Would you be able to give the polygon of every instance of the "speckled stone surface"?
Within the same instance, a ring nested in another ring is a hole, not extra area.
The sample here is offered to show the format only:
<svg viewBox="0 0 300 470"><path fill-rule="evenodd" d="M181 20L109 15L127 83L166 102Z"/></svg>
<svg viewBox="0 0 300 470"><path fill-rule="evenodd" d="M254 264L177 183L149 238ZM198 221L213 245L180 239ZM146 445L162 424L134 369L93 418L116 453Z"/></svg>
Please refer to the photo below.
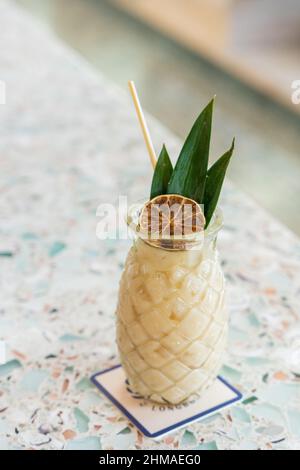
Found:
<svg viewBox="0 0 300 470"><path fill-rule="evenodd" d="M148 449L152 448L179 449L300 449L300 241L228 183L222 201L226 223L218 241L230 294L230 341L222 374L241 390L245 397L242 403L171 435L159 442L145 438L88 381L92 373L117 363L115 340L114 315L119 278L129 245L127 241L100 241L96 239L96 209L99 203L117 199L119 194L129 194L132 199L147 196L151 171L130 101L125 94L93 72L86 63L65 48L39 25L10 2L0 0L0 79L6 81L7 103L0 106L0 293L0 339L6 343L6 358L0 369L0 448L37 449ZM153 119L150 123L154 141L158 147L164 140L174 156L180 144Z"/></svg>

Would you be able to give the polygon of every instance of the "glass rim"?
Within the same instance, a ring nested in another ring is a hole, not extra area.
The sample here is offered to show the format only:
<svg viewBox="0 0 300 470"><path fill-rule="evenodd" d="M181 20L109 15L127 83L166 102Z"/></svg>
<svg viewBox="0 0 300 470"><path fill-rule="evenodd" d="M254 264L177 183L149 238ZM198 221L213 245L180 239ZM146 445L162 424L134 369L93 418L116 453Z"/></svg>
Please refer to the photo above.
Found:
<svg viewBox="0 0 300 470"><path fill-rule="evenodd" d="M181 235L180 237L176 236L171 237L172 241L181 240L184 242L191 244L197 244L204 241L202 239L208 240L214 238L222 227L223 225L223 214L221 209L218 206L215 210L208 227L204 231L196 232L192 235ZM147 243L152 246L157 247L153 242L146 237L143 237L138 229L139 225L139 217L141 209L148 200L140 200L130 206L125 217L125 221L127 225L132 231L136 236L140 238ZM159 247L165 249L169 248Z"/></svg>

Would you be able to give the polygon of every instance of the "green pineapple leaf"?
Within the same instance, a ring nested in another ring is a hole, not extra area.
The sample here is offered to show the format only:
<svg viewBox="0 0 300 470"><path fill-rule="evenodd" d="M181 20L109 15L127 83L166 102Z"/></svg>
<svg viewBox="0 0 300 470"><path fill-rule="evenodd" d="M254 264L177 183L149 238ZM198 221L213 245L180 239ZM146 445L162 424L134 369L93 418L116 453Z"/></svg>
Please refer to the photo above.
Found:
<svg viewBox="0 0 300 470"><path fill-rule="evenodd" d="M203 201L204 207L204 212L206 220L206 228L209 224L217 204L223 183L226 171L231 157L234 149L234 144L235 140L233 139L232 143L231 148L218 159L209 169L207 173L207 177L206 181L204 197Z"/></svg>
<svg viewBox="0 0 300 470"><path fill-rule="evenodd" d="M195 122L184 144L177 161L168 186L168 194L180 194L194 200L199 203L202 203L204 194L208 164L211 129L212 118L214 99L212 99L199 116Z"/></svg>
<svg viewBox="0 0 300 470"><path fill-rule="evenodd" d="M173 167L166 148L164 144L163 146L156 164L152 180L150 199L151 199L159 195L162 195L167 193L168 184L171 177L173 171Z"/></svg>

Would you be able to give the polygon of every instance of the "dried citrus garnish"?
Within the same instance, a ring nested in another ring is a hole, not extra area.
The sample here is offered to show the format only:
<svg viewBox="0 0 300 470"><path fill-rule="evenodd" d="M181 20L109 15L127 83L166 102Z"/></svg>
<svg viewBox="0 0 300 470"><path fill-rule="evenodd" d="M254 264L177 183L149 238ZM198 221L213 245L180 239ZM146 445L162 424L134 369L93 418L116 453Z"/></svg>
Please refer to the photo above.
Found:
<svg viewBox="0 0 300 470"><path fill-rule="evenodd" d="M205 224L205 218L200 205L193 200L177 194L171 194L169 195L160 195L147 202L142 209L139 219L139 230L144 239L154 245L171 249L184 249L189 238L193 238L194 235L203 232Z"/></svg>

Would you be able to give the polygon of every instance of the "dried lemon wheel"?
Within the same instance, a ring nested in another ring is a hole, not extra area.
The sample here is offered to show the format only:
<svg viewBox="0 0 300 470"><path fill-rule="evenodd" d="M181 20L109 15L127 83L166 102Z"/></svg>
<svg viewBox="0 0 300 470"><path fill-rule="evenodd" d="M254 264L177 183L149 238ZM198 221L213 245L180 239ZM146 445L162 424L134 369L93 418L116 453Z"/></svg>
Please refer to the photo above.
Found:
<svg viewBox="0 0 300 470"><path fill-rule="evenodd" d="M205 227L205 218L201 206L193 200L177 194L172 194L168 195L160 195L147 202L143 207L140 214L138 230L145 241L153 245L168 249L176 249L178 250L185 249L202 235Z"/></svg>

